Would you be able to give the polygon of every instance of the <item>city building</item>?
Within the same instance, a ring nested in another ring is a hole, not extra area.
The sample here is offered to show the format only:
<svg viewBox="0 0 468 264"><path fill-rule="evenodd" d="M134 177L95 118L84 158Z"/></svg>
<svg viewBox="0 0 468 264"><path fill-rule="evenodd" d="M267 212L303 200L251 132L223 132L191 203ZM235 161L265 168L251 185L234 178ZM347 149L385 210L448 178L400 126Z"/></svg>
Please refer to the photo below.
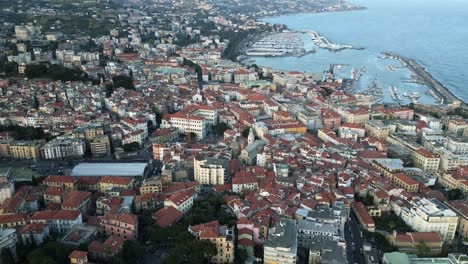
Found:
<svg viewBox="0 0 468 264"><path fill-rule="evenodd" d="M468 237L468 204L466 200L452 200L454 201L449 201L445 202L446 205L458 215L458 219L459 219L457 227L457 232L458 236L466 240Z"/></svg>
<svg viewBox="0 0 468 264"><path fill-rule="evenodd" d="M201 184L212 185L222 185L228 182L229 178L228 177L227 171L229 163L229 160L220 158L206 158L196 157L194 160L194 180Z"/></svg>
<svg viewBox="0 0 468 264"><path fill-rule="evenodd" d="M196 195L195 191L191 189L183 191L177 192L168 197L164 200L164 207L169 207L171 206L175 208L184 214L185 214L191 209L193 205L193 201Z"/></svg>
<svg viewBox="0 0 468 264"><path fill-rule="evenodd" d="M75 138L60 139L56 138L48 142L40 147L41 157L44 159L58 159L67 158L80 157L84 155L86 151L86 147L84 139L73 139Z"/></svg>
<svg viewBox="0 0 468 264"><path fill-rule="evenodd" d="M12 228L6 228L4 229L0 229L0 250L6 249L10 250L10 251L15 258L16 260L16 245L18 241L16 230Z"/></svg>
<svg viewBox="0 0 468 264"><path fill-rule="evenodd" d="M138 233L138 217L135 215L122 212L120 213L114 213L108 212L110 213L105 214L101 221L101 226L104 232L108 236L114 236L121 237L126 240L133 240L137 239Z"/></svg>
<svg viewBox="0 0 468 264"><path fill-rule="evenodd" d="M375 230L375 223L373 219L365 207L361 202L352 202L352 207L355 213L358 220L363 228L364 229L370 232L374 232Z"/></svg>
<svg viewBox="0 0 468 264"><path fill-rule="evenodd" d="M108 136L102 135L94 137L89 141L89 142L91 153L94 156L105 156L110 155L111 151L110 146L110 142Z"/></svg>
<svg viewBox="0 0 468 264"><path fill-rule="evenodd" d="M91 257L95 259L107 259L117 255L118 254L122 251L123 245L126 239L115 235L110 235L104 242L94 241L88 246L88 251Z"/></svg>
<svg viewBox="0 0 468 264"><path fill-rule="evenodd" d="M214 221L207 223L193 226L189 226L189 232L190 232L199 239L208 241L214 244L217 250L217 254L212 257L211 262L214 263L233 263L235 255L234 251L234 247L235 235L233 226L230 228L226 225L220 225L218 221Z"/></svg>
<svg viewBox="0 0 468 264"><path fill-rule="evenodd" d="M269 230L268 236L264 244L264 264L279 264L286 263L293 264L297 263L298 231L296 221L291 219L287 219L283 218L277 225Z"/></svg>
<svg viewBox="0 0 468 264"><path fill-rule="evenodd" d="M41 183L49 187L58 188L62 188L66 190L74 190L75 188L75 180L72 176L58 175L48 175Z"/></svg>
<svg viewBox="0 0 468 264"><path fill-rule="evenodd" d="M140 187L140 194L144 194L151 193L160 194L162 191L162 181L160 177L154 178L148 178L143 180Z"/></svg>
<svg viewBox="0 0 468 264"><path fill-rule="evenodd" d="M390 243L398 248L399 252L411 253L416 254L418 251L418 245L424 242L429 249L431 255L437 255L441 253L443 245L443 240L438 232L410 232L398 234L395 230L390 238Z"/></svg>
<svg viewBox="0 0 468 264"><path fill-rule="evenodd" d="M458 223L458 215L446 205L434 198L428 199L424 198L420 200L412 201L410 207L402 208L400 216L405 223L418 232L438 232L444 241L451 241L454 239Z"/></svg>
<svg viewBox="0 0 468 264"><path fill-rule="evenodd" d="M47 224L51 233L65 233L74 227L83 224L82 217L82 213L78 210L58 210L56 211L39 211L33 214L30 219L30 223L40 223Z"/></svg>
<svg viewBox="0 0 468 264"><path fill-rule="evenodd" d="M79 164L74 167L72 171L71 176L76 177L102 177L111 175L114 176L126 177L135 178L144 178L151 172L150 167L148 163L98 163L84 163Z"/></svg>
<svg viewBox="0 0 468 264"><path fill-rule="evenodd" d="M112 191L114 188L122 190L123 189L133 189L134 183L134 182L133 178L126 177L110 176L105 176L100 179L98 183L98 190L104 193L110 191Z"/></svg>
<svg viewBox="0 0 468 264"><path fill-rule="evenodd" d="M33 141L14 141L9 144L9 148L8 152L9 152L11 157L17 159L31 159L36 160L40 159L40 147L46 142L43 140L37 140Z"/></svg>
<svg viewBox="0 0 468 264"><path fill-rule="evenodd" d="M420 168L428 172L433 173L437 172L439 168L440 160L440 158L435 155L427 150L423 148L420 148L413 152L413 156L415 166Z"/></svg>
<svg viewBox="0 0 468 264"><path fill-rule="evenodd" d="M383 264L424 264L428 263L441 264L468 264L468 256L465 254L455 254L451 253L446 257L418 257L413 254L409 254L401 252L394 252L390 253L384 253L382 260Z"/></svg>
<svg viewBox="0 0 468 264"><path fill-rule="evenodd" d="M158 144L172 142L177 140L179 136L178 129L176 128L170 128L166 129L158 129L153 132L149 140L153 143Z"/></svg>
<svg viewBox="0 0 468 264"><path fill-rule="evenodd" d="M76 250L73 250L68 257L69 257L70 263L73 264L84 264L88 263L88 252Z"/></svg>
<svg viewBox="0 0 468 264"><path fill-rule="evenodd" d="M37 244L35 245L41 245L44 240L44 239L48 237L50 233L49 228L49 226L43 223L31 223L33 224L28 224L21 228L20 235L21 233L21 238L24 244L32 243L33 242Z"/></svg>

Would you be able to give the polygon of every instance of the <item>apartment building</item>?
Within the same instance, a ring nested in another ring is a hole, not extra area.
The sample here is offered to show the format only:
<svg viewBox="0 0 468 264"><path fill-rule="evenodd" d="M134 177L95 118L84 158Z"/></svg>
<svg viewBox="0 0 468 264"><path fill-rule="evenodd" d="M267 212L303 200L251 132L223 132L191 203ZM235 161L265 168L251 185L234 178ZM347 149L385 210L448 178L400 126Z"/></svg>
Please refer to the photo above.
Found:
<svg viewBox="0 0 468 264"><path fill-rule="evenodd" d="M119 213L114 213L108 212L101 220L101 226L104 232L108 236L116 236L124 238L126 240L133 240L137 239L138 233L138 219L136 215L132 214L128 214L123 212Z"/></svg>
<svg viewBox="0 0 468 264"><path fill-rule="evenodd" d="M398 187L403 189L409 192L417 192L419 188L419 184L418 182L407 175L403 173L396 173L398 174L394 174L392 179L392 183Z"/></svg>
<svg viewBox="0 0 468 264"><path fill-rule="evenodd" d="M82 213L78 210L59 210L57 211L39 211L33 214L30 219L30 223L42 223L48 225L51 233L64 233L70 231L73 227L77 226L82 225L83 221L82 220Z"/></svg>
<svg viewBox="0 0 468 264"><path fill-rule="evenodd" d="M451 172L447 172L443 173L441 177L439 179L439 183L445 187L451 190L456 189L460 189L463 193L468 194L468 166L459 166L455 171Z"/></svg>
<svg viewBox="0 0 468 264"><path fill-rule="evenodd" d="M175 208L184 214L185 214L191 209L193 205L193 201L196 195L196 193L193 189L189 189L191 190L188 190L177 192L165 199L164 203L164 207L168 207L171 206Z"/></svg>
<svg viewBox="0 0 468 264"><path fill-rule="evenodd" d="M75 188L75 181L73 177L72 176L56 175L48 175L41 183L49 187L62 188L68 190L74 190Z"/></svg>
<svg viewBox="0 0 468 264"><path fill-rule="evenodd" d="M459 216L459 220L457 228L458 237L459 236L464 239L468 239L468 204L466 200L456 200L452 201L448 201L444 203L451 209Z"/></svg>
<svg viewBox="0 0 468 264"><path fill-rule="evenodd" d="M435 173L438 171L440 162L440 158L423 148L418 148L417 150L413 152L413 159L415 166L420 168L430 173Z"/></svg>
<svg viewBox="0 0 468 264"><path fill-rule="evenodd" d="M9 144L9 148L8 152L9 152L11 157L17 159L32 159L36 160L40 159L40 148L45 142L45 140L36 140L32 141L14 141Z"/></svg>
<svg viewBox="0 0 468 264"><path fill-rule="evenodd" d="M275 227L270 229L268 236L264 244L264 264L282 264L284 263L293 264L297 263L298 231L296 221L291 219L287 219L283 218Z"/></svg>
<svg viewBox="0 0 468 264"><path fill-rule="evenodd" d="M68 139L57 139L57 138L50 141L45 144L40 148L41 156L44 159L58 159L72 157L79 157L84 155L86 150L86 146L84 140L82 139L66 138Z"/></svg>
<svg viewBox="0 0 468 264"><path fill-rule="evenodd" d="M89 143L92 156L105 156L111 154L110 143L108 136L104 135L101 135L90 139Z"/></svg>
<svg viewBox="0 0 468 264"><path fill-rule="evenodd" d="M361 202L352 202L352 208L354 211L358 220L363 228L364 229L370 232L374 232L375 230L375 223L373 219L365 207Z"/></svg>
<svg viewBox="0 0 468 264"><path fill-rule="evenodd" d="M156 178L150 178L144 179L140 187L140 194L142 194L153 193L158 194L162 192L162 181L160 177Z"/></svg>
<svg viewBox="0 0 468 264"><path fill-rule="evenodd" d="M385 140L388 136L390 132L390 128L384 121L378 120L369 120L369 121L365 123L364 127L366 132L368 136L372 137L376 137L376 138Z"/></svg>
<svg viewBox="0 0 468 264"><path fill-rule="evenodd" d="M133 182L134 182L133 178L126 177L110 176L105 176L100 179L98 183L98 190L104 193L111 190L115 188L122 189L132 189L133 187Z"/></svg>
<svg viewBox="0 0 468 264"><path fill-rule="evenodd" d="M211 158L204 158L196 157L194 160L194 180L201 184L214 185L224 185L228 180L227 170L228 168L229 162L227 159Z"/></svg>
<svg viewBox="0 0 468 264"><path fill-rule="evenodd" d="M202 139L206 136L209 126L216 125L218 121L218 114L216 109L209 106L195 105L190 105L175 114L164 114L161 125L161 128L166 129L173 128L177 128L180 133L184 134L195 133L198 139Z"/></svg>
<svg viewBox="0 0 468 264"><path fill-rule="evenodd" d="M217 254L212 257L211 262L214 263L224 264L225 263L233 263L235 255L234 250L234 244L235 238L234 227L229 228L227 225L220 225L218 221L215 221L207 223L193 226L189 226L189 232L190 232L199 239L202 240L208 241L215 245L217 249Z"/></svg>
<svg viewBox="0 0 468 264"><path fill-rule="evenodd" d="M410 207L401 208L401 219L412 228L419 232L438 232L444 241L452 241L455 235L458 222L458 215L446 205L434 198L429 199L425 198L420 200L412 201Z"/></svg>

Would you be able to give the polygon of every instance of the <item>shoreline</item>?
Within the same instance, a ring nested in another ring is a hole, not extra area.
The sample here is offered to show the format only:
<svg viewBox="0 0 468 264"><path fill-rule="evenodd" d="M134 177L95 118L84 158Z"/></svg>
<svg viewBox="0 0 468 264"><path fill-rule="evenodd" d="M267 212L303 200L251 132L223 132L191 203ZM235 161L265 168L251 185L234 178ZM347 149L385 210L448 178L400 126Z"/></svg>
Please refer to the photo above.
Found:
<svg viewBox="0 0 468 264"><path fill-rule="evenodd" d="M257 21L261 21L261 19L274 18L282 16L296 15L303 14L315 14L330 13L349 12L358 11L367 10L368 8L364 6L360 6L353 8L343 9L331 11L309 11L293 12L289 12L279 13L274 15L254 17ZM286 28L288 27L285 24Z"/></svg>
<svg viewBox="0 0 468 264"><path fill-rule="evenodd" d="M381 52L386 56L393 57L398 60L404 63L409 71L416 76L417 80L424 84L437 95L444 99L443 105L446 105L454 103L459 102L460 107L467 108L467 103L463 100L459 98L454 94L446 87L442 83L436 79L420 64L416 60L391 52Z"/></svg>

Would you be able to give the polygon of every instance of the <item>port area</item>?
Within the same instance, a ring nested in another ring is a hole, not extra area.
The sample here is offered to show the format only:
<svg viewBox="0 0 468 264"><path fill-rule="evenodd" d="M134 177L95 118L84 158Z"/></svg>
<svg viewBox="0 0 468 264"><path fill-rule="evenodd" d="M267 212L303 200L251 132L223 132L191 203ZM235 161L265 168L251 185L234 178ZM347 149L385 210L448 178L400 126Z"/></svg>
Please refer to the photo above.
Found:
<svg viewBox="0 0 468 264"><path fill-rule="evenodd" d="M318 47L323 49L327 49L334 52L346 49L364 50L363 49L365 48L356 46L346 45L336 44L331 42L325 37L318 34L317 32L313 31L303 31L301 32L307 34Z"/></svg>
<svg viewBox="0 0 468 264"><path fill-rule="evenodd" d="M430 74L425 70L425 68L414 60L395 53L389 52L383 52L382 54L386 57L398 60L412 72L412 77L415 82L426 85L430 89L428 93L429 93L439 101L444 104L450 104L456 107L468 108L468 105L453 94Z"/></svg>
<svg viewBox="0 0 468 264"><path fill-rule="evenodd" d="M245 54L248 56L275 57L280 56L288 56L301 57L308 54L316 52L315 49L307 51L304 47L304 43L302 39L302 34L299 32L288 32L284 32L269 34L265 35L254 41L250 47L246 49Z"/></svg>

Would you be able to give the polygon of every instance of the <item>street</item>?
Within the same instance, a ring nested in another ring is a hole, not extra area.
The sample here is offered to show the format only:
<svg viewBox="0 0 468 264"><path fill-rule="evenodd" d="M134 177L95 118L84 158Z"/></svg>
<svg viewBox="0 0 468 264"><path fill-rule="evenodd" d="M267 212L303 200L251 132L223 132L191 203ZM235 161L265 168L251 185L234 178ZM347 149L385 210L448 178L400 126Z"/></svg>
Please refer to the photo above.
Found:
<svg viewBox="0 0 468 264"><path fill-rule="evenodd" d="M363 244L363 239L361 235L361 229L360 225L355 217L353 213L350 213L350 220L347 221L345 227L346 252L347 259L350 264L359 263L357 264L365 263L365 259L361 251Z"/></svg>

